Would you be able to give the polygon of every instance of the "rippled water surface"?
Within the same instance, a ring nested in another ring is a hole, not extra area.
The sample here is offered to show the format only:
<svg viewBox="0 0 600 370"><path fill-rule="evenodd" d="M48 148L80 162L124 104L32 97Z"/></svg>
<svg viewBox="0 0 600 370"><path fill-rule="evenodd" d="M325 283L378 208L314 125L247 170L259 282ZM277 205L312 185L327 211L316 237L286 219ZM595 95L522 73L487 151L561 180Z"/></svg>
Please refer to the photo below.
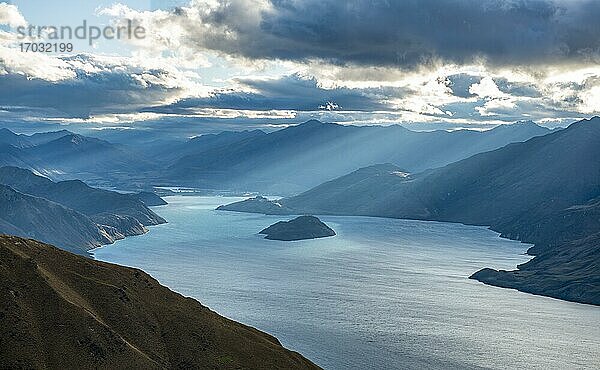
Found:
<svg viewBox="0 0 600 370"><path fill-rule="evenodd" d="M124 240L94 251L97 259L142 268L174 290L197 299L218 313L273 334L287 347L297 351L327 369L446 368L600 368L600 308L521 293L516 291L487 286L466 278L482 267L511 269L528 259L523 253L528 246L499 238L497 234L484 228L453 224L360 217L320 217L339 234L332 238L294 242L267 241L256 232L285 217L278 217L213 211L216 206L236 201L240 198L177 196L166 199L171 204L154 209L170 223L152 228L149 234Z"/></svg>

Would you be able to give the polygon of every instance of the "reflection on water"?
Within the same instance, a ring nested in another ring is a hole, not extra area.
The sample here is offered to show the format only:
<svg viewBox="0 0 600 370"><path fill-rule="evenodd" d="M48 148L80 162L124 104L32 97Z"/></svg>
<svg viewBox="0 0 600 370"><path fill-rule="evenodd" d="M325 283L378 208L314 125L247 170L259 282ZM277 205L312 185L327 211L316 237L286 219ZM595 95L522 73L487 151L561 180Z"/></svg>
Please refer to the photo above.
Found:
<svg viewBox="0 0 600 370"><path fill-rule="evenodd" d="M522 254L528 246L503 239L485 228L441 223L358 217L320 217L339 234L332 238L294 242L267 241L255 233L283 217L219 212L213 208L240 198L178 196L168 198L170 205L155 208L170 223L155 227L147 235L129 238L95 251L96 259L142 268L174 290L197 299L219 313L277 336L286 347L298 351L318 364L329 369L373 368L466 368L489 367L567 368L600 367L600 308L572 303L489 286L467 279L470 274L483 267L511 269L529 258Z"/></svg>

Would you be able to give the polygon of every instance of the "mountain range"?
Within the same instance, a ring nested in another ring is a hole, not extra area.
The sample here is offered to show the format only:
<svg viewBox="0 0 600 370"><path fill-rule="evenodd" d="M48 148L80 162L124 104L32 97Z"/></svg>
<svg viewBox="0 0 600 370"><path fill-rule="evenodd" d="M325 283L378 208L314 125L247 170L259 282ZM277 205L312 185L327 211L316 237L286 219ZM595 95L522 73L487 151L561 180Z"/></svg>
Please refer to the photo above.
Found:
<svg viewBox="0 0 600 370"><path fill-rule="evenodd" d="M0 129L0 166L13 166L29 169L54 179L71 179L75 178L88 180L103 179L117 179L129 177L130 181L136 176L144 175L156 169L155 165L131 149L126 147L95 138L81 135L65 130L27 135L17 135L7 129Z"/></svg>
<svg viewBox="0 0 600 370"><path fill-rule="evenodd" d="M370 166L325 183L299 195L272 202L256 199L225 206L219 209L280 214L325 214L374 216L441 221L490 226L505 237L536 245L528 251L536 258L511 272L484 270L472 276L483 282L585 303L600 304L600 216L600 117L574 123L566 129L470 157L443 167L412 174L392 164Z"/></svg>
<svg viewBox="0 0 600 370"><path fill-rule="evenodd" d="M107 185L125 184L146 189L149 182L233 190L277 191L300 194L274 201L259 197L235 204L223 206L218 209L275 214L315 214L360 215L442 221L489 226L506 237L534 244L528 253L537 257L513 272L482 270L472 276L484 282L575 301L596 304L600 302L597 243L599 230L600 172L598 157L600 145L600 118L575 123L563 130L551 131L528 121L502 126L483 132L464 130L453 131L414 132L399 126L349 126L311 121L268 133L256 130L203 135L184 141L166 143L160 140L142 140L130 147L63 131L30 135L18 135L6 130L0 130L0 160L21 163L39 173L72 176L79 174L108 174ZM146 226L165 222L146 207L165 202L151 192L125 194L93 188L78 180L55 182L14 167L0 168L4 216L0 218L0 231L36 238L82 253L88 249L127 236L146 232ZM157 160L149 168L137 157L148 157L154 150ZM52 215L53 221L43 224L46 215Z"/></svg>
<svg viewBox="0 0 600 370"><path fill-rule="evenodd" d="M0 232L33 238L58 245L67 249L81 253L89 249L121 239L127 236L143 234L147 231L146 227L167 222L151 210L144 202L149 202L151 206L165 201L148 193L134 194L125 194L91 187L78 180L55 182L47 178L36 175L30 171L15 167L1 167L0 172L0 180L2 195L0 206L3 210L0 219Z"/></svg>
<svg viewBox="0 0 600 370"><path fill-rule="evenodd" d="M294 194L362 167L378 163L392 163L411 172L442 166L481 152L498 148L512 142L524 141L532 137L546 134L550 131L531 122L521 122L481 132L471 130L420 132L411 131L399 125L387 126L346 126L313 120L266 134L254 131L235 134L222 134L194 139L204 143L191 153L184 155L169 166L163 178L164 182L175 182L179 184L210 186L247 191L251 190L277 194Z"/></svg>
<svg viewBox="0 0 600 370"><path fill-rule="evenodd" d="M535 136L547 134L549 130L529 121L500 126L483 132L470 130L419 132L411 131L401 126L347 126L314 120L268 133L258 130L199 135L187 140L167 139L150 135L125 133L109 135L97 134L120 142L116 144L106 140L77 134L65 130L31 135L17 135L6 129L0 130L0 165L27 168L56 180L81 179L98 186L115 186L132 190L148 190L148 184L168 185L240 191L252 191L288 195L295 194L359 168L377 163L390 162L412 172L442 166L480 152L499 148L509 143L523 141Z"/></svg>
<svg viewBox="0 0 600 370"><path fill-rule="evenodd" d="M87 250L106 244L112 243L114 239L110 234L112 229L103 227L97 224L88 217L78 212L51 201L18 192L10 187L0 184L0 234L16 235L40 240L58 245L66 249L82 253Z"/></svg>

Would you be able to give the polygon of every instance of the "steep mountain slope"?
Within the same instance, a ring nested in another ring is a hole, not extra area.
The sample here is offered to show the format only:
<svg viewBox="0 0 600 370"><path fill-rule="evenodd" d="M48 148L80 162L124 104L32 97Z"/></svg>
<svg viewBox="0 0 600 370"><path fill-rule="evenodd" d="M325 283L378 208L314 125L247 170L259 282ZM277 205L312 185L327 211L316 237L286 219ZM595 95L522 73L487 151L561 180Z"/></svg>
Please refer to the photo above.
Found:
<svg viewBox="0 0 600 370"><path fill-rule="evenodd" d="M277 201L281 206L294 213L362 215L457 222L489 226L507 237L535 244L530 253L539 256L524 267L530 274L521 273L519 283L513 279L502 284L525 290L522 286L529 286L529 291L587 303L600 304L600 285L591 284L598 278L600 270L592 268L600 259L597 248L598 239L592 236L600 230L600 218L598 214L598 202L600 191L600 117L573 123L569 128L541 137L535 137L523 143L515 143L494 151L479 154L444 167L414 175L407 175L397 168L388 166L376 166L360 170L317 187L298 196ZM553 271L564 268L567 262L572 266L584 267L580 275L574 274L553 275ZM228 210L248 210L251 203L227 205ZM516 274L498 273L497 280L515 278ZM493 283L491 270L482 275L487 282ZM564 255L572 256L573 260L565 261ZM550 270L546 267L553 264L557 267ZM574 253L579 249L586 253Z"/></svg>
<svg viewBox="0 0 600 370"><path fill-rule="evenodd" d="M147 206L157 206L169 204L166 201L159 196L152 192L145 191L135 194L135 197L141 201Z"/></svg>
<svg viewBox="0 0 600 370"><path fill-rule="evenodd" d="M231 369L247 368L284 369L314 369L319 368L297 353L287 350L272 336L220 316L194 300L174 293L140 270L90 260L35 241L0 235L0 357L4 368L127 368L151 369L180 368Z"/></svg>
<svg viewBox="0 0 600 370"><path fill-rule="evenodd" d="M88 216L99 224L111 226L124 236L133 235L138 235L146 231L144 226L156 225L167 222L151 210L140 199L138 194L123 194L111 191L93 188L78 180L73 180L58 182L54 182L44 177L38 176L27 170L14 167L1 167L0 172L0 184L5 184L24 193L50 200L82 213Z"/></svg>
<svg viewBox="0 0 600 370"><path fill-rule="evenodd" d="M24 135L20 135L16 134L9 130L5 128L0 128L0 146L8 145L12 146L16 148L24 148L29 147L33 145L31 141L29 140L30 138Z"/></svg>
<svg viewBox="0 0 600 370"><path fill-rule="evenodd" d="M5 185L0 185L0 233L36 238L45 242L53 243L77 252L82 253L88 249L97 247L103 244L113 243L114 239L109 234L109 230L100 227L88 217L80 213L53 202L21 193Z"/></svg>
<svg viewBox="0 0 600 370"><path fill-rule="evenodd" d="M490 285L516 289L533 294L542 295L584 303L600 305L600 233L596 233L585 238L576 240L552 247L544 251L528 262L518 266L518 270L512 271L498 271L487 268L481 270L472 275L471 278Z"/></svg>
<svg viewBox="0 0 600 370"><path fill-rule="evenodd" d="M382 127L378 126L357 127L323 123L313 120L300 125L218 146L183 157L171 166L165 178L176 179L191 184L206 181L208 177L218 177L222 187L262 190L266 192L289 193L301 191L359 168L377 163L392 163L413 172L441 166L483 151L495 149L515 141L523 141L535 136L551 132L531 122L500 127L484 132L462 130L453 132L440 131L430 132L414 132L399 126Z"/></svg>
<svg viewBox="0 0 600 370"><path fill-rule="evenodd" d="M67 130L58 130L60 131L55 131L38 133L28 136L28 140L31 144L36 145L41 145L68 135L75 135L74 133Z"/></svg>

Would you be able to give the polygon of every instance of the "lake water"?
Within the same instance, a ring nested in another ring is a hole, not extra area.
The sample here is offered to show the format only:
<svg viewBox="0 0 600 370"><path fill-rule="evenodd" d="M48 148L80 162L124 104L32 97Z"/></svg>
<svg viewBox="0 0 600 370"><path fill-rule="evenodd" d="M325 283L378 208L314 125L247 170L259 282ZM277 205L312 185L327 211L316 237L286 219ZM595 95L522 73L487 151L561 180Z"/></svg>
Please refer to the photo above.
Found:
<svg viewBox="0 0 600 370"><path fill-rule="evenodd" d="M499 238L497 234L484 228L454 224L360 217L320 217L339 234L332 238L294 242L268 241L256 233L284 217L213 211L216 206L236 201L241 198L176 196L167 198L169 205L154 209L170 223L152 228L148 234L123 240L95 251L96 259L141 268L175 291L195 298L218 313L275 335L286 347L298 351L325 369L464 368L600 368L600 308L553 299L485 285L466 278L482 267L511 269L529 259L524 254L527 245Z"/></svg>

